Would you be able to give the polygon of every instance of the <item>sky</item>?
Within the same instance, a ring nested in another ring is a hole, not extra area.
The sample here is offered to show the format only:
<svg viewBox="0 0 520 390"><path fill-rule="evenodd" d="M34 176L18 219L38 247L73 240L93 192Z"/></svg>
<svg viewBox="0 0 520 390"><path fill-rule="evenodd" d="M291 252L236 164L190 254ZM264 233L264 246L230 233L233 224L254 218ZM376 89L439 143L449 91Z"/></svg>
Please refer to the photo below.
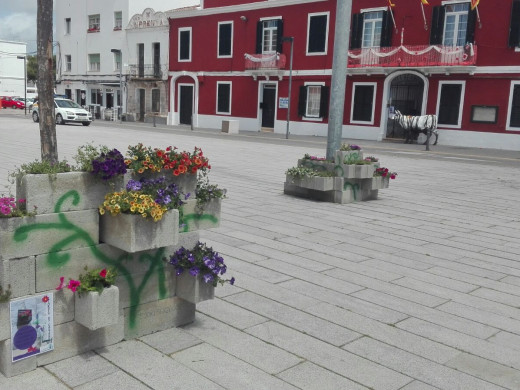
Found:
<svg viewBox="0 0 520 390"><path fill-rule="evenodd" d="M35 54L36 50L36 17L37 13L36 0L0 0L0 40L23 42L27 42L27 54Z"/></svg>

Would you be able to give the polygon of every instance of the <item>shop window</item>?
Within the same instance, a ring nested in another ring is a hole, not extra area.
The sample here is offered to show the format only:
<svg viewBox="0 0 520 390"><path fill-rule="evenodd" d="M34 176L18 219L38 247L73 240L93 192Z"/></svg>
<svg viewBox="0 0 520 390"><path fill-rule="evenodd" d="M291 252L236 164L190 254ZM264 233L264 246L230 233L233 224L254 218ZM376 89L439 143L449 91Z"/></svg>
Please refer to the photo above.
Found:
<svg viewBox="0 0 520 390"><path fill-rule="evenodd" d="M438 105L438 124L449 127L460 127L461 125L462 112L464 93L464 82L440 82L439 88Z"/></svg>

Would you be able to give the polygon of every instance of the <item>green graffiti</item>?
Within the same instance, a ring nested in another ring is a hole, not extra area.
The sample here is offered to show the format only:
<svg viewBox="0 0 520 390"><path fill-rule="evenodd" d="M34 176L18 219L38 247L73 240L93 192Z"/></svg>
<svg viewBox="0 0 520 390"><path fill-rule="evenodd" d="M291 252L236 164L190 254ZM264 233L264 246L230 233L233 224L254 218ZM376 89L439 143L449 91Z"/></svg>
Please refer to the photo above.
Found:
<svg viewBox="0 0 520 390"><path fill-rule="evenodd" d="M357 199L357 194L360 188L359 184L355 183L345 182L344 185L344 189L345 191L350 187L352 191L353 196L355 202Z"/></svg>
<svg viewBox="0 0 520 390"><path fill-rule="evenodd" d="M327 171L327 167L321 164L314 163L310 160L308 160L304 159L301 165L303 167L310 168L317 171L321 170L322 171Z"/></svg>
<svg viewBox="0 0 520 390"><path fill-rule="evenodd" d="M355 152L356 153L347 154L344 158L343 163L346 164L354 164L355 162L359 160L359 153Z"/></svg>
<svg viewBox="0 0 520 390"><path fill-rule="evenodd" d="M119 275L123 277L128 285L130 293L130 298L129 327L134 329L136 325L137 309L141 299L141 295L149 280L155 272L157 272L158 280L159 299L165 299L167 294L165 272L163 258L165 254L164 248L160 248L153 253L145 253L140 255L137 260L139 263L149 262L149 267L139 285L137 285L128 269L123 262L132 258L127 252L115 259L108 256L99 249L97 244L87 232L80 227L70 222L61 210L63 203L70 200L74 206L79 203L80 197L77 191L71 190L62 196L56 204L54 210L58 215L58 222L52 223L36 223L19 227L14 234L14 240L18 242L25 241L31 232L39 230L53 230L70 231L70 235L55 244L51 247L47 256L47 262L51 267L56 268L63 266L70 260L70 253L63 252L68 245L78 240L85 242L93 255L97 259L108 266L115 267Z"/></svg>
<svg viewBox="0 0 520 390"><path fill-rule="evenodd" d="M195 223L201 221L207 221L216 226L218 223L219 219L213 215L209 214L201 214L193 213L183 216L183 217L180 224L182 231L183 232L188 232L190 229L190 224Z"/></svg>

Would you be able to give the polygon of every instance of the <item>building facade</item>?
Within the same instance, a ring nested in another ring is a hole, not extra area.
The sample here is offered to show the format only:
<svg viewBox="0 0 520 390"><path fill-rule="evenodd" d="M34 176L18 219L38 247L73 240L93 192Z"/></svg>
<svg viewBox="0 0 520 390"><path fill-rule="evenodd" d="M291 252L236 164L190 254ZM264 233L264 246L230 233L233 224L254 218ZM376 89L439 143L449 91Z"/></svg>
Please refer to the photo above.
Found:
<svg viewBox="0 0 520 390"><path fill-rule="evenodd" d="M25 85L24 62L23 58L17 58L26 56L26 43L7 41L0 40L0 96L9 97L23 97L25 93L24 90Z"/></svg>
<svg viewBox="0 0 520 390"><path fill-rule="evenodd" d="M145 10L140 0L116 0L112 1L92 0L87 2L55 0L56 39L59 43L57 50L57 93L65 95L94 112L97 118L116 119L122 114L124 119L142 121L153 115L161 115L166 119L167 107L165 98L168 94L167 83L168 47L169 42L167 17L162 13L153 10L168 10L173 6L170 0L147 0ZM194 0L181 0L175 4L192 4Z"/></svg>
<svg viewBox="0 0 520 390"><path fill-rule="evenodd" d="M352 8L343 129L342 136L348 138L378 140L402 136L402 131L392 118L395 109L407 115L438 114L439 144L511 149L520 149L520 0L482 1L474 10L470 0L428 0L427 6L420 0L394 0L391 9L387 0L354 0ZM170 16L170 76L169 123L220 129L222 120L236 119L243 130L285 132L289 100L291 133L326 136L336 18L336 0L281 0L275 1L205 0L199 9L180 11ZM293 65L290 73L291 37ZM293 88L289 97L289 78Z"/></svg>

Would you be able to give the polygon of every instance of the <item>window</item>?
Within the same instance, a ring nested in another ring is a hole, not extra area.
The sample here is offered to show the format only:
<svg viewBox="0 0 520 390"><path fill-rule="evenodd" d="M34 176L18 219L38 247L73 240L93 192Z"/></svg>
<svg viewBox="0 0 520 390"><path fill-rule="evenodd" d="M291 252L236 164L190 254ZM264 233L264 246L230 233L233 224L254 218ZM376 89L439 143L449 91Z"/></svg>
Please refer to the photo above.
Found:
<svg viewBox="0 0 520 390"><path fill-rule="evenodd" d="M329 13L309 14L308 17L307 45L307 55L314 55L327 54L328 32L328 25Z"/></svg>
<svg viewBox="0 0 520 390"><path fill-rule="evenodd" d="M509 130L520 131L520 82L512 82L510 92L508 112L508 125L505 130Z"/></svg>
<svg viewBox="0 0 520 390"><path fill-rule="evenodd" d="M476 123L487 123L496 124L498 117L498 106L481 106L473 105L471 113L471 122Z"/></svg>
<svg viewBox="0 0 520 390"><path fill-rule="evenodd" d="M121 30L122 28L122 11L116 11L118 12L114 12L114 30Z"/></svg>
<svg viewBox="0 0 520 390"><path fill-rule="evenodd" d="M390 13L384 8L378 8L374 9L370 9L358 14L354 14L352 18L352 25L350 49L355 49L375 47L389 47L392 43L393 22Z"/></svg>
<svg viewBox="0 0 520 390"><path fill-rule="evenodd" d="M511 17L510 25L509 42L509 47L520 47L520 0L513 0L512 10Z"/></svg>
<svg viewBox="0 0 520 390"><path fill-rule="evenodd" d="M192 31L191 27L187 27L183 28L179 28L178 33L178 62L186 62L191 61L191 51Z"/></svg>
<svg viewBox="0 0 520 390"><path fill-rule="evenodd" d="M103 98L102 100L103 95L101 89L91 89L91 99L90 104L97 105L102 105L103 103Z"/></svg>
<svg viewBox="0 0 520 390"><path fill-rule="evenodd" d="M152 89L152 112L156 112L156 113L160 112L160 90L158 89Z"/></svg>
<svg viewBox="0 0 520 390"><path fill-rule="evenodd" d="M121 53L120 51L118 52L113 52L114 58L114 70L119 71L122 69L121 66Z"/></svg>
<svg viewBox="0 0 520 390"><path fill-rule="evenodd" d="M473 43L474 39L477 14L476 10L470 10L470 1L462 1L433 7L432 20L430 34L430 45L463 46L467 43Z"/></svg>
<svg viewBox="0 0 520 390"><path fill-rule="evenodd" d="M374 124L374 117L375 99L376 83L368 83L360 82L353 84L353 91L351 109L351 123L370 124Z"/></svg>
<svg viewBox="0 0 520 390"><path fill-rule="evenodd" d="M281 39L283 36L283 23L282 19L271 19L267 20L260 20L257 25L257 31L256 54L271 54L276 52L281 53L282 51L282 43Z"/></svg>
<svg viewBox="0 0 520 390"><path fill-rule="evenodd" d="M93 32L100 31L100 15L98 14L96 15L89 15L89 21L88 32Z"/></svg>
<svg viewBox="0 0 520 390"><path fill-rule="evenodd" d="M71 18L66 18L65 21L65 33L66 35L70 35L71 33Z"/></svg>
<svg viewBox="0 0 520 390"><path fill-rule="evenodd" d="M67 72L71 72L71 55L65 55L65 71Z"/></svg>
<svg viewBox="0 0 520 390"><path fill-rule="evenodd" d="M231 115L231 82L217 82L217 102L216 113L218 114Z"/></svg>
<svg viewBox="0 0 520 390"><path fill-rule="evenodd" d="M326 117L328 114L329 94L330 88L323 85L325 83L312 83L310 82L300 88L299 95L298 115L304 117L302 118L318 119Z"/></svg>
<svg viewBox="0 0 520 390"><path fill-rule="evenodd" d="M459 128L461 125L462 110L464 97L464 90L465 82L451 81L439 82L439 91L437 107L438 107L438 124L448 127L455 127Z"/></svg>
<svg viewBox="0 0 520 390"><path fill-rule="evenodd" d="M227 58L232 57L232 50L233 28L233 22L218 22L218 58Z"/></svg>
<svg viewBox="0 0 520 390"><path fill-rule="evenodd" d="M100 54L90 54L88 55L89 59L89 71L100 71Z"/></svg>

